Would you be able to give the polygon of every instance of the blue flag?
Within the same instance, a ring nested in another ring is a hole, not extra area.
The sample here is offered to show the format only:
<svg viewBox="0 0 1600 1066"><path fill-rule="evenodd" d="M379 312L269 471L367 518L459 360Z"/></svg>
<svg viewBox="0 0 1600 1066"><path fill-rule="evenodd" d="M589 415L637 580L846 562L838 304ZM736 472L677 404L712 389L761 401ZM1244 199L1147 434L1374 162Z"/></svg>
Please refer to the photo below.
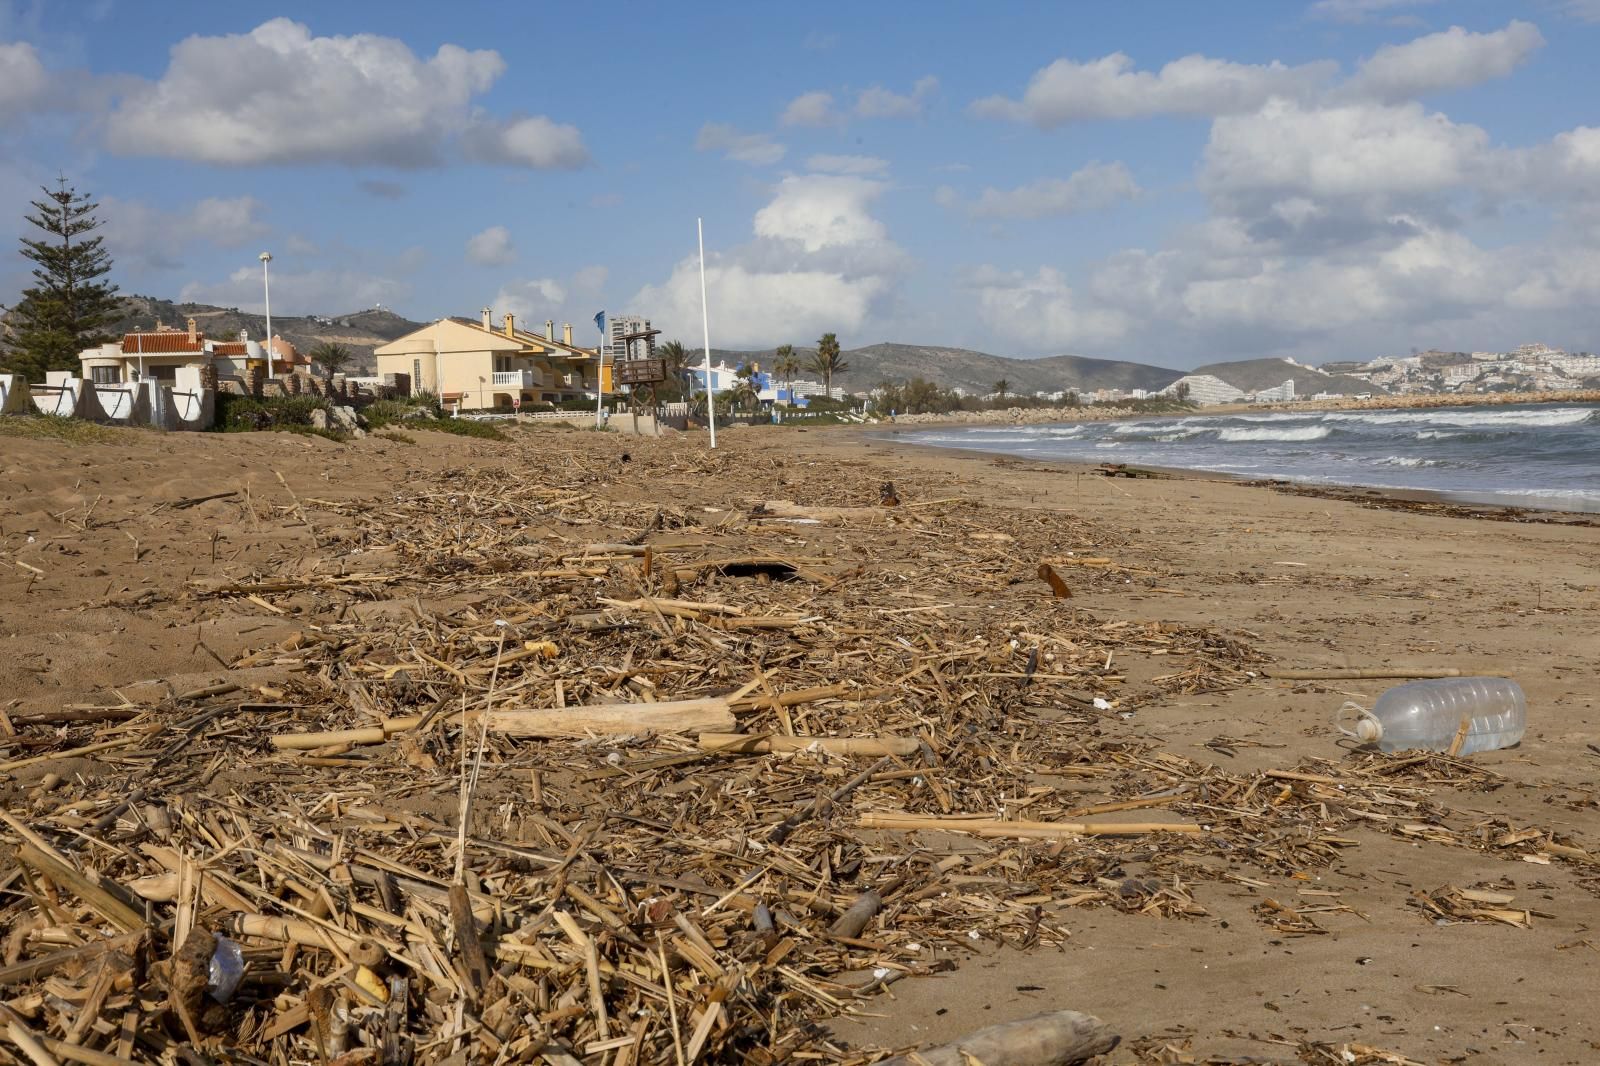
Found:
<svg viewBox="0 0 1600 1066"><path fill-rule="evenodd" d="M594 315L594 321L599 332L604 336L606 329L606 316L604 310Z"/></svg>

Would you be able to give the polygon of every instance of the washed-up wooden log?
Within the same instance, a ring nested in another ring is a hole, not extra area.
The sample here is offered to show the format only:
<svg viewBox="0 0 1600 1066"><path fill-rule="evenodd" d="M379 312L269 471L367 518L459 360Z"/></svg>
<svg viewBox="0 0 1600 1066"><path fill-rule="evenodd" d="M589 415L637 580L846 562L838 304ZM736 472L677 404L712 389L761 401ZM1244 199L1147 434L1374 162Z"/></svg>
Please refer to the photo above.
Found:
<svg viewBox="0 0 1600 1066"><path fill-rule="evenodd" d="M910 756L919 751L919 740L908 737L848 737L844 738L707 732L698 735L697 746L713 753L746 754L782 753L815 750L837 755Z"/></svg>
<svg viewBox="0 0 1600 1066"><path fill-rule="evenodd" d="M1116 823L1008 821L980 816L926 816L892 812L869 812L861 815L858 824L861 828L903 831L929 830L958 832L987 837L1030 839L1068 839L1079 836L1134 836L1160 832L1201 833L1207 830L1197 823Z"/></svg>
<svg viewBox="0 0 1600 1066"><path fill-rule="evenodd" d="M1293 680L1347 680L1401 678L1429 679L1434 678L1450 678L1464 676L1458 668L1395 667L1354 668L1268 669L1267 674L1274 679ZM1474 673L1474 676L1499 676L1492 672Z"/></svg>
<svg viewBox="0 0 1600 1066"><path fill-rule="evenodd" d="M1075 1011L1064 1010L1039 1014L1012 1022L983 1028L955 1042L887 1060L878 1066L966 1066L974 1061L991 1066L1069 1066L1112 1051L1120 1043L1120 1037L1098 1018Z"/></svg>
<svg viewBox="0 0 1600 1066"><path fill-rule="evenodd" d="M700 698L686 700L620 705L591 705L549 709L539 708L492 710L484 713L488 732L514 736L546 738L584 736L592 732L602 734L731 732L736 720L725 698Z"/></svg>
<svg viewBox="0 0 1600 1066"><path fill-rule="evenodd" d="M883 906L883 899L877 891L868 891L859 896L850 906L830 927L829 932L834 936L850 938L858 937Z"/></svg>

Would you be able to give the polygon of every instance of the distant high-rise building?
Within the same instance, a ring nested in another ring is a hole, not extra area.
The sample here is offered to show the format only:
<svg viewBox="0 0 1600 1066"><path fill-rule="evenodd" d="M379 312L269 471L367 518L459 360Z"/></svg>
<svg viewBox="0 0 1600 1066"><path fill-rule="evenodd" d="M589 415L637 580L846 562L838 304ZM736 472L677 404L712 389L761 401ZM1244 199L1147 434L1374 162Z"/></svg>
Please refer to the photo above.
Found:
<svg viewBox="0 0 1600 1066"><path fill-rule="evenodd" d="M653 358L655 354L655 336L635 340L630 343L623 340L626 335L652 330L650 319L635 315L619 315L607 319L609 354L613 360Z"/></svg>

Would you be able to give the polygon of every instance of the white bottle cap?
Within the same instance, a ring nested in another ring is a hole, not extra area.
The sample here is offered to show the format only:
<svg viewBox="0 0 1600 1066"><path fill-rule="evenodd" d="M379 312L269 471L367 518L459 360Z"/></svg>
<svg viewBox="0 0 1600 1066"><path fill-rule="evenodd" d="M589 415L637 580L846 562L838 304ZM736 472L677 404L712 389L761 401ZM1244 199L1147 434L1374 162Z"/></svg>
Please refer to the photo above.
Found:
<svg viewBox="0 0 1600 1066"><path fill-rule="evenodd" d="M1363 743L1370 744L1378 742L1383 734L1383 726L1380 720L1368 714L1363 716L1356 725L1355 734Z"/></svg>

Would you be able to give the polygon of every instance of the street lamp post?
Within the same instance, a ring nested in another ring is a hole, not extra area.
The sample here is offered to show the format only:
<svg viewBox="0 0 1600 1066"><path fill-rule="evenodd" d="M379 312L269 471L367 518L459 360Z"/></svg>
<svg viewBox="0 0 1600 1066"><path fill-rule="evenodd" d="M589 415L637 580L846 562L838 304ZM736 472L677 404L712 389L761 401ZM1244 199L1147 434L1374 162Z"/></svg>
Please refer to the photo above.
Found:
<svg viewBox="0 0 1600 1066"><path fill-rule="evenodd" d="M268 270L268 265L273 257L270 253L263 251L258 257L263 267L263 278L266 326L265 350L267 375L269 379L274 377L270 304L270 288Z"/></svg>

